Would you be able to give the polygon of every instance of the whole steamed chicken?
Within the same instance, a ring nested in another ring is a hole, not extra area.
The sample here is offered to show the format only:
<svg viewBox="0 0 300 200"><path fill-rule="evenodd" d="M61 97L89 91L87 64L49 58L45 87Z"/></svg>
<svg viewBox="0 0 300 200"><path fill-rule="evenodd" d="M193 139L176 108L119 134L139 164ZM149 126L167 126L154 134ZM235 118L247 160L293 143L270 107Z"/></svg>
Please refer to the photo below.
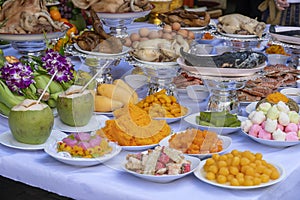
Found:
<svg viewBox="0 0 300 200"><path fill-rule="evenodd" d="M255 19L239 14L227 14L229 15L225 15L218 18L218 23L217 27L219 31L219 32L223 32L229 34L233 34L252 35L256 35L261 38L266 27L266 25L264 22L260 22Z"/></svg>

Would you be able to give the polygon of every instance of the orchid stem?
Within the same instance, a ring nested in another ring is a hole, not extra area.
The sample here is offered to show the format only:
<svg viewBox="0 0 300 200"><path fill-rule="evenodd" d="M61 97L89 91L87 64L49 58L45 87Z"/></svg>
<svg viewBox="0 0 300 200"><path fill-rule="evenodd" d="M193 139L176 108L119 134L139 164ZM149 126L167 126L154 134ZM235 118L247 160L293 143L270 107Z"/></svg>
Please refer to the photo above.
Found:
<svg viewBox="0 0 300 200"><path fill-rule="evenodd" d="M44 89L37 102L37 104L40 103L40 102L48 88L53 80L55 76L58 72L58 70L56 70L54 74L52 76L48 83Z"/></svg>
<svg viewBox="0 0 300 200"><path fill-rule="evenodd" d="M104 68L106 68L110 63L109 59L100 69L98 72L97 70L97 73L85 84L87 85L83 85L85 86L81 89L80 93L82 93L94 79L100 74L102 74Z"/></svg>

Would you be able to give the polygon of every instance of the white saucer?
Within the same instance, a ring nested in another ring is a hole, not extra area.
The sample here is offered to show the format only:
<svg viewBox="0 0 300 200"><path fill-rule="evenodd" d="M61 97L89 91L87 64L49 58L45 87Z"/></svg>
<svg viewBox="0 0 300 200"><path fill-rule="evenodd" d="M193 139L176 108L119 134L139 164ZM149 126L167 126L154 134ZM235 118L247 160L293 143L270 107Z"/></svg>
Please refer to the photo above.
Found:
<svg viewBox="0 0 300 200"><path fill-rule="evenodd" d="M17 149L26 150L41 150L49 143L51 143L59 138L62 138L67 136L66 134L60 131L56 130L52 130L51 134L47 141L45 143L36 145L21 143L16 140L15 139L10 131L5 132L1 134L0 135L0 143L5 146Z"/></svg>
<svg viewBox="0 0 300 200"><path fill-rule="evenodd" d="M98 130L103 127L105 126L105 122L109 119L107 116L103 115L93 115L91 119L87 125L80 127L75 127L69 126L65 124L61 121L59 117L54 118L54 122L55 128L61 131L66 132L90 132Z"/></svg>

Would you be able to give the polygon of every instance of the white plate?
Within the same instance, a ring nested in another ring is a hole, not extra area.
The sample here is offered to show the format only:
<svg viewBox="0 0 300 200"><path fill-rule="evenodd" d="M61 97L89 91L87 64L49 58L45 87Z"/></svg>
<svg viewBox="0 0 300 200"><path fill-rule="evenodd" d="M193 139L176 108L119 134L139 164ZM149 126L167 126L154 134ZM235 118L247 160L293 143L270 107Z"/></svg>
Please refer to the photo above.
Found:
<svg viewBox="0 0 300 200"><path fill-rule="evenodd" d="M118 53L114 53L110 54L108 53L104 53L89 51L84 50L79 47L77 43L74 43L74 45L75 49L85 54L90 55L94 55L100 57L105 57L116 56L120 56L124 55L129 52L130 48L125 46L123 46L122 52Z"/></svg>
<svg viewBox="0 0 300 200"><path fill-rule="evenodd" d="M221 32L217 32L220 34L227 37L236 38L258 38L258 36L256 35L248 35L234 34L230 34Z"/></svg>
<svg viewBox="0 0 300 200"><path fill-rule="evenodd" d="M222 154L226 152L228 150L232 143L232 139L230 137L226 136L218 135L218 138L222 140L223 142L223 150L219 152L214 153L202 154L187 154L191 156L196 156L201 159L212 156L212 154ZM170 135L165 138L159 142L160 147L161 146L165 146L169 147L169 140L173 134L171 135ZM176 132L178 133L174 133L174 134L178 134L181 132Z"/></svg>
<svg viewBox="0 0 300 200"><path fill-rule="evenodd" d="M52 142L59 138L68 136L64 133L60 131L56 130L52 130L52 131L49 137L45 143L43 144L34 145L21 143L16 140L15 139L10 131L0 134L0 143L8 147L24 150L42 150L47 144Z"/></svg>
<svg viewBox="0 0 300 200"><path fill-rule="evenodd" d="M254 68L248 69L225 68L209 67L199 67L186 65L184 62L184 58L181 57L177 59L178 64L185 70L189 72L193 73L197 75L210 76L215 76L234 77L249 76L254 74L264 69L264 68L267 64L267 62L265 62L262 64Z"/></svg>
<svg viewBox="0 0 300 200"><path fill-rule="evenodd" d="M256 106L258 102L252 102L246 106L245 109L246 113L250 114L251 112L256 110Z"/></svg>
<svg viewBox="0 0 300 200"><path fill-rule="evenodd" d="M267 145L268 146L282 148L296 145L300 144L300 140L296 141L283 141L271 140L258 138L250 135L242 130L241 131L242 133L250 138L255 141L261 144Z"/></svg>
<svg viewBox="0 0 300 200"><path fill-rule="evenodd" d="M249 186L232 186L228 184L220 184L215 181L212 181L205 178L205 172L203 168L205 162L201 162L198 168L194 171L194 175L200 180L206 183L219 187L230 189L253 189L265 187L273 185L277 183L278 183L284 179L286 175L284 169L280 165L272 163L268 162L273 165L279 170L280 176L278 179L269 181L270 182L264 183L259 184L261 185Z"/></svg>
<svg viewBox="0 0 300 200"><path fill-rule="evenodd" d="M71 165L84 167L89 166L97 165L105 162L119 154L121 152L122 148L115 143L111 142L109 144L112 148L112 152L111 152L100 157L94 158L84 158L68 157L71 155L67 153L65 154L62 152L57 152L57 142L64 138L60 138L60 139L48 144L44 149L45 152L52 157L63 163Z"/></svg>
<svg viewBox="0 0 300 200"><path fill-rule="evenodd" d="M63 36L64 36L66 31L61 31L63 32L52 32L44 34L16 34L4 33L0 33L0 40L13 41L25 42L32 41L36 41L48 39L52 39L59 38Z"/></svg>
<svg viewBox="0 0 300 200"><path fill-rule="evenodd" d="M130 151L140 151L149 149L153 148L159 144L151 144L149 145L133 146L121 146L123 150Z"/></svg>
<svg viewBox="0 0 300 200"><path fill-rule="evenodd" d="M191 162L191 170L188 172L183 174L175 175L148 175L137 173L133 171L126 169L125 164L126 162L122 164L122 168L127 172L133 175L148 181L159 183L166 183L171 182L184 177L190 174L196 170L200 163L200 159L198 159L198 158L186 155L184 155L186 160L192 161Z"/></svg>
<svg viewBox="0 0 300 200"><path fill-rule="evenodd" d="M300 37L290 36L273 33L270 33L270 35L276 39L276 40L287 43L299 45L300 43Z"/></svg>
<svg viewBox="0 0 300 200"><path fill-rule="evenodd" d="M172 123L180 120L184 118L190 114L191 113L191 109L189 107L185 107L187 108L187 113L185 115L178 117L170 118L160 117L156 117L152 119L159 120L166 120L167 123Z"/></svg>
<svg viewBox="0 0 300 200"><path fill-rule="evenodd" d="M197 31L202 30L208 27L206 26L199 27L201 26L197 27L181 27L181 29L183 29L193 31Z"/></svg>
<svg viewBox="0 0 300 200"><path fill-rule="evenodd" d="M88 132L95 131L105 126L105 122L110 119L106 116L102 115L93 115L91 119L87 125L80 127L75 127L69 126L65 124L61 121L59 117L54 118L54 122L55 128L61 130L59 131L68 132Z"/></svg>
<svg viewBox="0 0 300 200"><path fill-rule="evenodd" d="M201 115L198 113L194 113L184 118L185 121L193 126L197 128L211 131L215 132L219 134L228 134L236 132L240 130L240 127L215 127L203 126L196 123L196 116L197 116ZM238 116L238 119L241 121L248 119L246 118L248 117Z"/></svg>

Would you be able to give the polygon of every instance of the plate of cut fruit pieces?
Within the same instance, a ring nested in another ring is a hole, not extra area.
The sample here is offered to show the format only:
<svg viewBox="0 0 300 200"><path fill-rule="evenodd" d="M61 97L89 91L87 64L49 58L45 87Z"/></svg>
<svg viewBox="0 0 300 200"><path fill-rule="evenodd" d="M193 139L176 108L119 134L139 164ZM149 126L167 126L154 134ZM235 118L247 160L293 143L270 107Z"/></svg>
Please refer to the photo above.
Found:
<svg viewBox="0 0 300 200"><path fill-rule="evenodd" d="M232 139L227 136L223 136L211 131L203 130L192 128L190 128L185 130L174 133L166 137L160 141L159 146L165 146L170 147L178 150L190 156L195 156L201 159L207 158L212 156L212 154L223 154L228 150L232 143Z"/></svg>
<svg viewBox="0 0 300 200"><path fill-rule="evenodd" d="M154 149L150 149L147 151L136 153L126 155L126 161L121 165L124 171L142 179L153 182L160 183L166 183L171 182L184 177L194 172L200 163L200 159L190 156L181 154L183 153L172 148L167 147L158 146ZM142 162L143 156L145 161L146 165L140 165L142 168L138 169L134 166L134 162Z"/></svg>
<svg viewBox="0 0 300 200"><path fill-rule="evenodd" d="M100 164L105 162L109 160L117 155L121 152L122 148L118 145L116 143L107 141L107 139L101 137L96 134L92 133L77 132L69 134L68 135L50 143L45 146L44 151L49 155L55 159L66 164L83 167L91 166Z"/></svg>

